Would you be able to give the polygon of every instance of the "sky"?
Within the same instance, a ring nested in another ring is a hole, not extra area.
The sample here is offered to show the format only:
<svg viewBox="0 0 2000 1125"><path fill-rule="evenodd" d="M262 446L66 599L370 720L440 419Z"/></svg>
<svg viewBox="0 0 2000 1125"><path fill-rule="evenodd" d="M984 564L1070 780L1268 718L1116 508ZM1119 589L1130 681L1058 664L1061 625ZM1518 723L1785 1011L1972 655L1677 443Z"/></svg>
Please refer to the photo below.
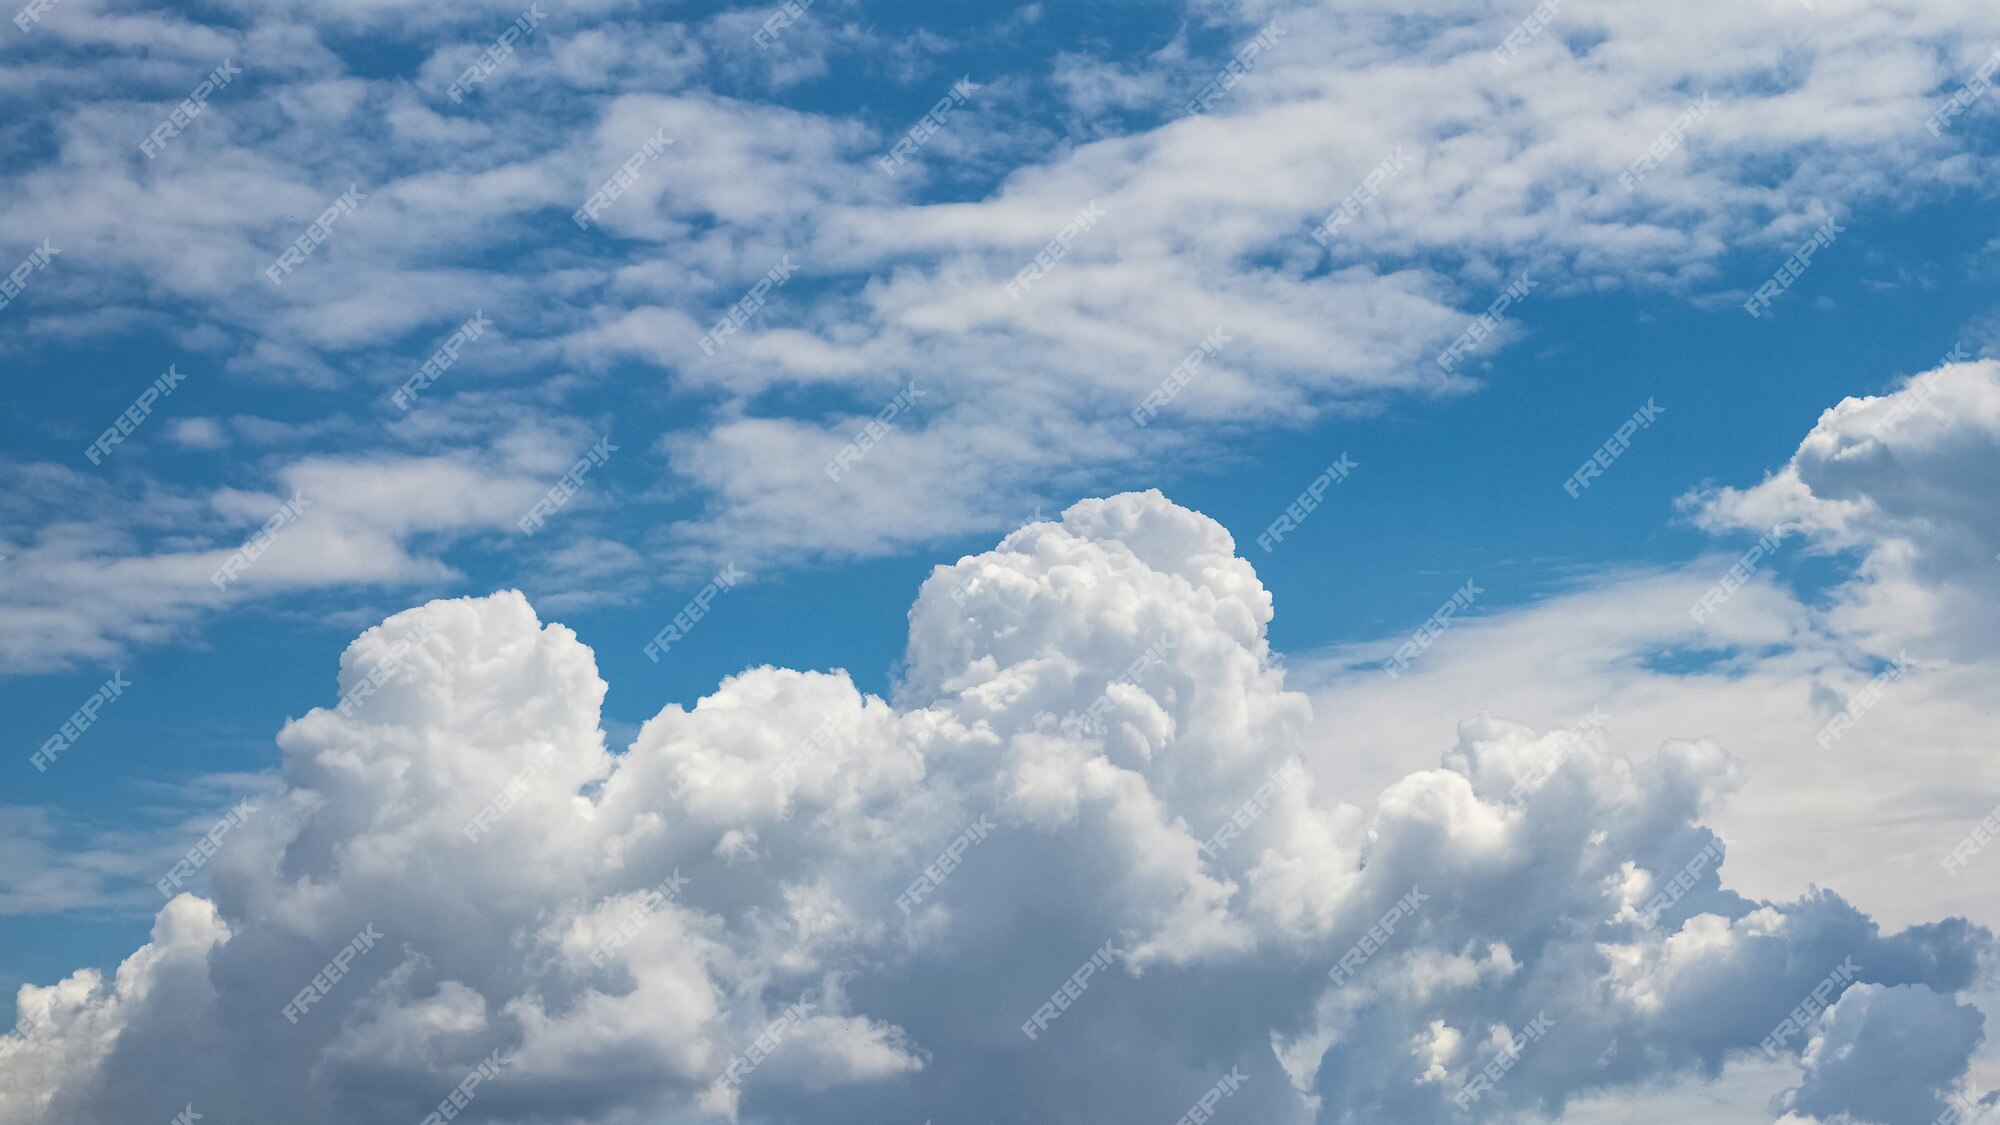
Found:
<svg viewBox="0 0 2000 1125"><path fill-rule="evenodd" d="M0 32L0 489L0 1027L0 1123L449 1120L550 1123L1158 1121L1998 1121L2000 774L1991 736L2000 669L1999 11L1974 0L1110 3L1082 5L487 3L35 0Z"/></svg>

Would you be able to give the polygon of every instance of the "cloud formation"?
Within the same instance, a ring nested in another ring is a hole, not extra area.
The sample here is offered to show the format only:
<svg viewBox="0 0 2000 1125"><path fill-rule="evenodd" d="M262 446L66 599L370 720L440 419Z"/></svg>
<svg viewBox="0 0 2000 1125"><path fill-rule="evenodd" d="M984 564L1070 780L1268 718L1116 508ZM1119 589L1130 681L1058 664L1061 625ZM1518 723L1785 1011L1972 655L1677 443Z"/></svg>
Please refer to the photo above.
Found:
<svg viewBox="0 0 2000 1125"><path fill-rule="evenodd" d="M26 1036L0 1042L0 1120L43 1125L170 1118L188 1103L219 1120L418 1121L469 1082L480 1114L495 1121L970 1120L1000 1105L1035 1120L1174 1119L1233 1072L1230 1112L1258 1121L1502 1118L1769 1056L1802 1066L1787 1104L1827 1120L1925 1122L1960 1081L1984 1019L1967 1001L1992 935L1958 918L1888 932L1830 890L1766 903L1725 886L1726 851L1704 822L1742 777L1726 750L1706 740L1675 740L1629 761L1594 726L1544 732L1490 717L1467 721L1437 763L1363 796L1325 791L1300 757L1313 709L1270 660L1271 599L1222 527L1152 492L1085 501L932 575L912 610L905 672L889 700L860 694L845 674L749 668L688 709L670 705L620 754L607 749L597 716L605 689L588 649L514 593L425 604L364 633L342 657L339 697L284 728L283 788L217 855L207 898L183 894L162 909L150 942L107 980L90 971L20 994ZM1858 966L1838 987L1814 991L1841 964Z"/></svg>
<svg viewBox="0 0 2000 1125"><path fill-rule="evenodd" d="M19 308L22 347L60 347L109 335L174 349L189 370L282 397L309 388L348 457L479 460L484 433L404 425L381 405L452 327L483 310L498 330L434 398L582 423L608 396L629 407L664 387L672 411L632 411L634 473L689 504L647 521L673 530L638 548L690 573L876 556L1004 526L1039 497L1116 488L1203 458L1227 434L1474 388L1512 323L1450 365L1436 358L1508 286L1532 280L1536 300L1625 288L1727 303L1747 281L1728 272L1732 250L1787 249L1820 223L1982 182L1992 163L1967 115L1948 131L1924 127L1939 99L1977 71L2000 18L1979 0L1704 4L1664 11L1649 0L1605 0L1523 36L1522 13L1495 4L1205 3L1158 14L1169 43L1039 53L992 75L897 177L876 160L911 124L905 115L786 97L837 63L886 103L953 90L940 37L918 29L899 42L829 1L760 40L775 11L730 11L696 23L600 3L564 5L462 101L445 90L520 11L495 4L431 11L400 3L232 7L194 16L66 0L0 49L0 83L47 112L43 126L7 135L0 245L64 248ZM176 553L43 505L14 552L43 561L82 606L118 600L108 572L174 570ZM0 602L48 620L8 666L58 668L183 631L220 603L187 596L119 631L83 611L68 619L32 581ZM914 379L930 396L879 453L836 481L822 471L856 430ZM1216 328L1234 338L1145 430L1127 414ZM225 58L243 69L154 159L135 148ZM721 349L702 338L769 269L790 258L799 273ZM360 196L311 257L273 286L265 267L347 191ZM662 133L672 142L585 231L570 216ZM1008 285L1084 207L1104 214L1018 299ZM330 453L321 441L249 467L232 489L275 494L295 465ZM198 506L216 501L215 482L171 487L151 467L117 482L121 500L167 490ZM194 419L159 427L161 438L213 449L243 428ZM1041 22L1032 5L964 34L1011 46ZM1254 65L1199 114L1187 105L1256 37ZM439 542L478 543L483 520L432 525ZM414 588L435 566L359 578ZM357 35L402 60L364 56ZM330 567L315 587L358 580Z"/></svg>
<svg viewBox="0 0 2000 1125"><path fill-rule="evenodd" d="M1955 655L1993 653L1992 638L2000 623L2000 512L1989 483L2000 474L2000 361L1946 363L1880 395L1848 398L1824 412L1787 464L1753 487L1722 489L1688 498L1698 523L1711 530L1778 528L1802 534L1823 551L1850 553L1859 560L1857 577L1844 588L1836 619L1842 627L1884 643L1928 641Z"/></svg>

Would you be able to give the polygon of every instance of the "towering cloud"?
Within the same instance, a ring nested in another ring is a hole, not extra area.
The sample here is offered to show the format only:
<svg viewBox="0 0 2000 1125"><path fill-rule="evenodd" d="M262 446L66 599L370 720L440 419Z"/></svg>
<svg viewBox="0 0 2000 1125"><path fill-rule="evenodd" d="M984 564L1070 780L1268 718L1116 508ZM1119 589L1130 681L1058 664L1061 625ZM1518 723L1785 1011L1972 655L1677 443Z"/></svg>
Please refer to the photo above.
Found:
<svg viewBox="0 0 2000 1125"><path fill-rule="evenodd" d="M932 575L913 610L906 673L890 700L861 694L845 675L750 668L689 709L667 707L622 754L607 750L597 714L605 690L589 649L514 593L432 603L395 616L349 646L337 695L283 730L283 797L253 813L215 860L210 901L182 894L111 980L89 971L21 994L26 1036L0 1043L0 1122L167 1121L189 1104L215 1121L444 1121L464 1102L491 1121L974 1120L995 1111L1045 1121L1175 1119L1213 1090L1241 1121L1452 1120L1555 1110L1584 1093L1715 1071L1735 1056L1800 1060L1803 1078L1783 1099L1798 1112L1900 1123L1935 1117L1981 1035L1982 1014L1963 1001L1991 935L1958 919L1887 933L1830 891L1783 903L1753 902L1725 888L1726 851L1701 819L1740 777L1724 749L1697 739L1628 761L1593 727L1544 733L1486 716L1466 722L1436 767L1400 779L1365 806L1317 789L1298 757L1310 708L1269 658L1271 600L1222 527L1151 492L1087 501Z"/></svg>

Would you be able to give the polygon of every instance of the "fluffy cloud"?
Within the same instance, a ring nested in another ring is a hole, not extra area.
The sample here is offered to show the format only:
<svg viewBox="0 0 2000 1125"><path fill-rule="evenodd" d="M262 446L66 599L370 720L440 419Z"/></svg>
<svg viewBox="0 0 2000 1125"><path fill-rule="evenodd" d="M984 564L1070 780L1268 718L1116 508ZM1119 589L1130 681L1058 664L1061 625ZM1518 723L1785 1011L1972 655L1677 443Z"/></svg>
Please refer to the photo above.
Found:
<svg viewBox="0 0 2000 1125"><path fill-rule="evenodd" d="M1927 642L1954 655L1992 654L1994 629L2000 628L2000 514L1989 483L2000 476L2000 362L1948 363L1882 395L1846 399L1825 412L1786 465L1753 488L1727 488L1689 499L1698 521L1710 529L1777 528L1800 533L1823 551L1852 553L1859 559L1858 576L1842 590L1836 626L1886 645Z"/></svg>
<svg viewBox="0 0 2000 1125"><path fill-rule="evenodd" d="M1646 743L1702 732L1718 739L1748 766L1741 800L1713 815L1731 844L1732 872L1751 894L1789 897L1833 869L1870 913L1914 922L1943 906L2000 924L2000 901L1988 884L1944 868L1939 860L1992 810L2000 772L1983 747L1984 717L2000 702L1990 616L2000 574L2000 517L1990 487L2000 430L1992 405L2000 385L2000 363L1948 363L1880 396L1846 400L1824 413L1785 465L1755 485L1704 490L1686 497L1687 514L1724 541L1713 553L1668 567L1600 571L1545 600L1456 621L1410 670L1392 681L1380 668L1402 637L1297 656L1292 666L1322 715L1308 739L1322 781L1371 791L1430 760L1454 718L1494 706L1541 725L1569 725L1596 711L1620 738Z"/></svg>
<svg viewBox="0 0 2000 1125"><path fill-rule="evenodd" d="M1860 984L1848 989L1826 1015L1805 1052L1806 1081L1780 1103L1796 1111L1831 1116L1842 1112L1863 1120L1935 1121L1945 1110L1945 1101L1926 1092L1926 1086L1947 1084L1963 1068L1981 1036L1982 1016L1977 1010L1924 989Z"/></svg>
<svg viewBox="0 0 2000 1125"><path fill-rule="evenodd" d="M342 657L339 699L285 727L283 790L216 858L210 896L169 902L149 943L107 981L90 972L20 995L29 1033L0 1044L0 1121L47 1123L166 1119L188 1102L219 1120L420 1120L488 1060L477 1112L501 1121L970 1119L1000 1105L1041 1120L1174 1119L1234 1067L1248 1076L1230 1106L1244 1120L1440 1120L1556 1111L1577 1097L1705 1074L1747 1057L1844 961L1860 968L1772 1050L1804 1067L1788 1099L1800 1112L1903 1124L1958 1083L1982 1019L1964 1000L1992 938L1961 919L1887 932L1831 891L1764 903L1725 887L1709 816L1742 775L1715 743L1677 740L1629 760L1592 728L1543 732L1498 719L1469 720L1435 766L1393 781L1365 807L1316 783L1301 758L1312 709L1270 661L1271 600L1222 528L1149 492L1087 501L932 575L912 611L906 672L890 700L862 695L844 675L751 668L688 709L671 705L614 754L597 725L604 688L589 650L514 594L430 603L369 630Z"/></svg>

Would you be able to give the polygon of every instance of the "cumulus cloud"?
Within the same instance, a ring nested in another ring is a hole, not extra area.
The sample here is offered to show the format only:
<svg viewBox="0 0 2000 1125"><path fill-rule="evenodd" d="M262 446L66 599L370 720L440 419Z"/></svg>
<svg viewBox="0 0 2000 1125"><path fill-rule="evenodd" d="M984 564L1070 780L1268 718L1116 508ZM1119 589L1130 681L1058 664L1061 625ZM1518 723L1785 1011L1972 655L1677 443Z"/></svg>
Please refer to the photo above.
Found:
<svg viewBox="0 0 2000 1125"><path fill-rule="evenodd" d="M1963 1070L1973 1048L1982 1038L1983 1017L1977 1010L1924 988L1862 984L1849 988L1826 1014L1803 1055L1806 1071L1804 1083L1779 1103L1795 1111L1826 1116L1841 1114L1863 1120L1935 1121L1946 1109L1946 1100L1931 1093Z"/></svg>
<svg viewBox="0 0 2000 1125"><path fill-rule="evenodd" d="M1982 742L1986 716L2000 701L1989 617L2000 572L1990 463L2000 438L1990 407L2000 364L1946 363L1878 396L1849 399L1823 414L1788 461L1757 484L1697 490L1683 504L1691 519L1717 536L1716 550L1675 565L1603 569L1540 601L1457 620L1417 663L1393 681L1380 668L1403 636L1294 655L1292 675L1312 693L1320 718L1308 739L1321 780L1370 792L1431 760L1454 718L1497 707L1540 725L1573 725L1595 712L1618 738L1650 743L1691 733L1712 734L1747 765L1742 799L1715 812L1713 823L1729 838L1736 884L1759 896L1788 897L1837 869L1844 889L1876 915L1914 922L1943 907L2000 923L1993 886L1942 867L1939 860L1990 812L2000 791L2000 772Z"/></svg>
<svg viewBox="0 0 2000 1125"><path fill-rule="evenodd" d="M1436 762L1369 794L1328 791L1301 760L1313 710L1270 659L1271 599L1222 527L1149 492L1086 501L931 575L911 612L906 670L888 700L860 693L845 674L749 668L691 707L668 706L620 753L606 746L597 717L605 689L589 649L514 593L428 603L371 628L343 655L338 693L282 731L282 791L216 857L210 896L169 902L149 943L107 980L90 971L20 994L27 1035L0 1043L0 1121L56 1124L169 1118L188 1102L219 1120L419 1121L488 1060L477 1112L494 1121L970 1120L1000 1105L1037 1120L1174 1119L1234 1067L1247 1076L1230 1105L1245 1120L1444 1120L1557 1112L1575 1099L1763 1061L1770 1035L1844 961L1859 969L1771 1053L1803 1075L1785 1096L1799 1113L1903 1124L1954 1090L1983 1020L1966 998L1992 937L1961 918L1888 931L1831 891L1761 902L1725 886L1726 851L1706 821L1743 777L1724 747L1696 738L1627 758L1592 728L1545 731L1489 717L1467 721Z"/></svg>
<svg viewBox="0 0 2000 1125"><path fill-rule="evenodd" d="M1859 561L1857 577L1842 590L1837 625L1886 645L1923 639L1954 654L1991 653L2000 585L2000 512L1989 484L2000 475L2000 362L1951 363L1913 377L1887 394L1847 398L1824 413L1787 464L1753 487L1721 489L1688 498L1697 521L1709 529L1780 528L1800 533L1823 551L1852 553Z"/></svg>

